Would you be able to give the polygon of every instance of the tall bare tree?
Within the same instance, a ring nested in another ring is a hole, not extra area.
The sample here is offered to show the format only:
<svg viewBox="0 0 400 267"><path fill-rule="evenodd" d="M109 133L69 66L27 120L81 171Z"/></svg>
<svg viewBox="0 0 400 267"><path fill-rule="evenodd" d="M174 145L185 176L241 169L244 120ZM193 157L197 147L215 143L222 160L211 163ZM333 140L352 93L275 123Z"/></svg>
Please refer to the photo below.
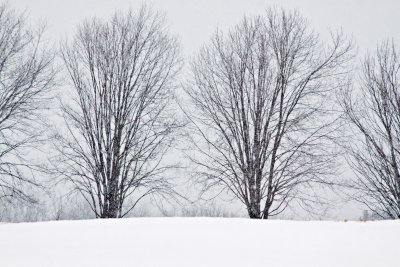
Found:
<svg viewBox="0 0 400 267"><path fill-rule="evenodd" d="M346 64L351 57L351 43L344 38L342 34L331 34L332 45L324 46L318 35L311 30L306 20L295 11L289 12L282 10L268 9L265 15L247 18L226 35L217 31L209 44L204 47L192 63L193 75L193 83L186 88L195 109L189 115L193 123L195 145L198 154L192 159L197 165L200 181L205 184L204 191L216 187L231 193L246 206L249 217L266 219L281 212L294 200L301 205L308 204L317 200L311 192L316 184L328 184L326 175L332 172L335 150L329 139L333 130L333 108L330 101L331 92L341 83L337 81L346 70Z"/></svg>
<svg viewBox="0 0 400 267"><path fill-rule="evenodd" d="M22 199L30 202L34 201L31 194L23 189L27 186L39 186L35 180L34 174L40 167L27 160L28 155L32 157L33 149L43 141L43 121L41 117L42 111L48 107L49 90L54 84L55 71L52 65L54 55L49 48L44 46L42 38L44 27L32 28L27 24L26 15L19 13L4 3L0 7L0 200L9 199Z"/></svg>
<svg viewBox="0 0 400 267"><path fill-rule="evenodd" d="M378 47L375 55L368 56L363 63L361 78L356 89L351 88L342 95L342 102L346 117L351 126L350 142L348 142L349 162L357 177L350 182L350 187L356 190L354 198L363 203L377 215L386 218L400 218L400 127L400 61L399 52L396 48L394 43L387 42Z"/></svg>
<svg viewBox="0 0 400 267"><path fill-rule="evenodd" d="M130 11L125 14L117 13L108 21L93 19L82 24L79 28L72 43L63 46L62 55L72 83L73 93L73 102L64 101L62 108L67 128L67 132L58 136L60 157L59 161L63 177L72 182L75 190L79 191L88 202L97 217L106 218L124 217L144 197L150 195L170 195L175 192L165 171L174 166L164 162L164 157L175 138L176 130L180 125L174 113L172 102L174 95L175 78L181 66L177 40L167 32L164 16L143 6L137 13Z"/></svg>

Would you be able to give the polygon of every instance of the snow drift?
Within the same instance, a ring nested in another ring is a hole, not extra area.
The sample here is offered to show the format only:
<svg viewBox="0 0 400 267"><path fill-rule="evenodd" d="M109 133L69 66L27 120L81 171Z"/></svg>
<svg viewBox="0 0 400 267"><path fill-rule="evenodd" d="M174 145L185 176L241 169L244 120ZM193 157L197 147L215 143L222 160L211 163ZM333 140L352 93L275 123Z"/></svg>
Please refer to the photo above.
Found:
<svg viewBox="0 0 400 267"><path fill-rule="evenodd" d="M134 218L130 219L119 219L8 224L0 224L0 267L17 266L149 266L266 266L270 267L285 266L341 266L386 266L399 266L398 254L399 250L400 221L360 222L289 221L270 220L266 221L242 219L197 218Z"/></svg>

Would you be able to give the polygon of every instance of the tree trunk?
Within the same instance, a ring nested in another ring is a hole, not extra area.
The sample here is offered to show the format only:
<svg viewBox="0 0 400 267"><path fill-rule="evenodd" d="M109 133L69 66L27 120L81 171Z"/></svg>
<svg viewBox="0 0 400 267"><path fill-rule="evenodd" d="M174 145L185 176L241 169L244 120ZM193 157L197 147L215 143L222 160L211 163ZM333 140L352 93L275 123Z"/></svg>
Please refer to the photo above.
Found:
<svg viewBox="0 0 400 267"><path fill-rule="evenodd" d="M262 218L260 216L261 214L259 205L256 204L258 203L251 203L248 208L248 214L251 219L258 219Z"/></svg>
<svg viewBox="0 0 400 267"><path fill-rule="evenodd" d="M268 219L269 217L269 211L271 204L272 203L266 202L264 210L262 215L262 219Z"/></svg>

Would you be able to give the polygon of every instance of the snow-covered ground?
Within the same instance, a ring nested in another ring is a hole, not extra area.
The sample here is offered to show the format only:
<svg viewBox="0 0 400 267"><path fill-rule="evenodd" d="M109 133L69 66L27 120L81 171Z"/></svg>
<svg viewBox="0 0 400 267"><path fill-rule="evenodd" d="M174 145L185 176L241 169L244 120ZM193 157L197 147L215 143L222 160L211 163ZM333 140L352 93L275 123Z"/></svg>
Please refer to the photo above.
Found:
<svg viewBox="0 0 400 267"><path fill-rule="evenodd" d="M371 266L396 267L400 266L399 254L400 244L400 221L362 222L286 221L273 220L263 221L241 219L198 218L131 218L133 219L69 221L10 224L0 224L0 267L17 266L29 267L64 266L72 267L81 266L196 266L264 266L268 267L281 266L297 267L302 266L333 266L337 267L350 266L366 267Z"/></svg>

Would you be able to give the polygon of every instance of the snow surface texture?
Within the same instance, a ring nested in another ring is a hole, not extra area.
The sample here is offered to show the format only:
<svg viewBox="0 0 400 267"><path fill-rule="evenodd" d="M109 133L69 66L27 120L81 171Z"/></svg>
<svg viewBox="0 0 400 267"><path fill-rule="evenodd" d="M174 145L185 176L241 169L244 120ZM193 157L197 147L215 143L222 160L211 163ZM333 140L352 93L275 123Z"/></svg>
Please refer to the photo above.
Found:
<svg viewBox="0 0 400 267"><path fill-rule="evenodd" d="M268 267L285 266L291 267L304 266L341 266L360 266L364 267L373 266L400 266L398 258L400 231L400 221L362 222L286 221L273 220L265 221L244 219L194 218L134 218L128 219L71 221L7 224L0 224L0 267L17 266L38 266L42 267L51 266L170 266L264 266Z"/></svg>

